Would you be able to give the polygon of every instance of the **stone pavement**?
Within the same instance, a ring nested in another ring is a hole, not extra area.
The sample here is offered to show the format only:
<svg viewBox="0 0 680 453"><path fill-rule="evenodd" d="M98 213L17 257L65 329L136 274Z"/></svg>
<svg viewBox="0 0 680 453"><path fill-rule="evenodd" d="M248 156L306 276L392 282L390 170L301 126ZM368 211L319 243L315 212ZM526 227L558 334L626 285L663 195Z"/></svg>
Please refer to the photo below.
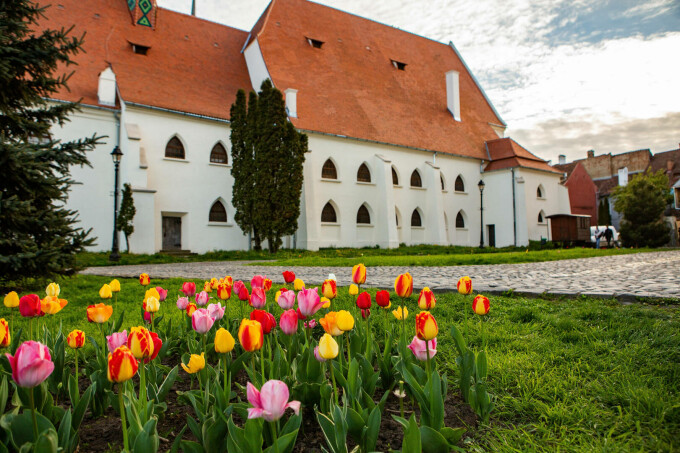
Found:
<svg viewBox="0 0 680 453"><path fill-rule="evenodd" d="M399 267L395 266L369 267L367 273L367 286L391 288L397 275L407 271L413 275L415 288L426 286L439 291L455 290L457 279L467 274L471 277L476 291L499 294L509 290L529 296L545 293L572 297L582 295L631 301L639 297L666 298L680 298L680 251L643 253L534 263L429 267ZM330 272L336 275L339 286L349 285L351 281L351 268L341 267L297 267L263 266L253 262L204 262L96 267L85 269L81 274L123 277L138 277L140 273L147 272L153 278L183 277L207 280L213 277L231 276L236 280L249 280L253 275L260 274L268 276L276 283L283 283L282 271L291 270L310 285L320 284Z"/></svg>

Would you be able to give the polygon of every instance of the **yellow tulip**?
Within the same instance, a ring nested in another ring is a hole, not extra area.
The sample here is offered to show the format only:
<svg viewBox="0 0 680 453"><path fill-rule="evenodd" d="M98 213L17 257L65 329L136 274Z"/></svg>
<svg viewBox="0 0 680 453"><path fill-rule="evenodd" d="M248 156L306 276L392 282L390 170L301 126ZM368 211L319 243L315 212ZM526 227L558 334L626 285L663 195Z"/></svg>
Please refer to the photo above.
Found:
<svg viewBox="0 0 680 453"><path fill-rule="evenodd" d="M152 297L150 297L146 299L144 306L144 310L147 312L151 313L155 313L159 311L160 307L160 303L158 298Z"/></svg>
<svg viewBox="0 0 680 453"><path fill-rule="evenodd" d="M396 309L392 311L393 316L398 320L408 319L408 311L407 307L403 306L405 307L399 307Z"/></svg>
<svg viewBox="0 0 680 453"><path fill-rule="evenodd" d="M203 290L208 293L211 293L213 288L210 281L205 281L204 284Z"/></svg>
<svg viewBox="0 0 680 453"><path fill-rule="evenodd" d="M99 291L100 298L105 299L109 299L113 297L112 290L109 284L104 284Z"/></svg>
<svg viewBox="0 0 680 453"><path fill-rule="evenodd" d="M17 293L18 292L12 291L6 295L4 299L4 305L9 308L14 308L18 306L19 304L19 297Z"/></svg>
<svg viewBox="0 0 680 453"><path fill-rule="evenodd" d="M216 333L214 345L216 353L226 353L231 352L234 348L235 344L235 340L229 331L221 327Z"/></svg>
<svg viewBox="0 0 680 453"><path fill-rule="evenodd" d="M157 299L160 300L160 295L158 291L157 291L155 287L152 287L145 292L145 295L143 300L146 300L152 297Z"/></svg>
<svg viewBox="0 0 680 453"><path fill-rule="evenodd" d="M333 359L337 357L339 352L339 348L338 344L332 336L327 333L325 333L319 341L319 345L318 349L319 355L323 358L327 360Z"/></svg>
<svg viewBox="0 0 680 453"><path fill-rule="evenodd" d="M193 374L198 372L205 368L205 362L204 353L199 354L201 355L192 354L189 361L188 366L183 363L181 363L182 368L189 374Z"/></svg>
<svg viewBox="0 0 680 453"><path fill-rule="evenodd" d="M210 281L211 289L217 289L217 288L220 283L220 281L216 278L213 277Z"/></svg>
<svg viewBox="0 0 680 453"><path fill-rule="evenodd" d="M54 297L58 297L60 293L60 289L59 285L53 282L47 286L46 291L47 296Z"/></svg>
<svg viewBox="0 0 680 453"><path fill-rule="evenodd" d="M121 288L120 283L116 278L109 283L110 288L111 286L111 291L115 293L120 292Z"/></svg>
<svg viewBox="0 0 680 453"><path fill-rule="evenodd" d="M305 284L302 279L296 278L293 283L294 283L294 290L296 291L300 291L303 289L305 289Z"/></svg>
<svg viewBox="0 0 680 453"><path fill-rule="evenodd" d="M351 284L349 288L349 294L354 296L358 294L358 286L355 284Z"/></svg>
<svg viewBox="0 0 680 453"><path fill-rule="evenodd" d="M344 331L348 331L353 329L355 322L354 318L347 310L341 310L337 312L336 319L337 327Z"/></svg>
<svg viewBox="0 0 680 453"><path fill-rule="evenodd" d="M321 297L320 301L323 303L322 308L329 308L331 305L331 300L326 297Z"/></svg>

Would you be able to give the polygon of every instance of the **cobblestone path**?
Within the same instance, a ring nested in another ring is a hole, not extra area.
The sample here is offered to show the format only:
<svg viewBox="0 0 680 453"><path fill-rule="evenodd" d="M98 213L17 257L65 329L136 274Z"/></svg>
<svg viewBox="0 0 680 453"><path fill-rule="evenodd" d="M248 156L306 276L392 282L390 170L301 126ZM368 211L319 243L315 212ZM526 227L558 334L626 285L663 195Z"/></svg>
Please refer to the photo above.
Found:
<svg viewBox="0 0 680 453"><path fill-rule="evenodd" d="M509 290L528 295L550 294L576 296L580 294L606 298L615 297L622 300L633 300L639 297L680 298L680 251L669 251L532 263L427 267L411 267L389 266L368 268L367 286L390 288L397 274L408 271L413 275L415 288L426 286L438 291L455 290L457 280L460 276L469 275L473 280L475 290L498 294ZM236 280L249 280L255 274L266 275L276 283L283 283L282 270L291 270L308 284L320 284L330 272L336 275L339 286L351 284L351 268L339 267L300 267L260 266L255 262L226 261L97 267L85 269L81 274L123 277L136 277L143 272L149 273L152 278L179 277L205 279L230 275Z"/></svg>

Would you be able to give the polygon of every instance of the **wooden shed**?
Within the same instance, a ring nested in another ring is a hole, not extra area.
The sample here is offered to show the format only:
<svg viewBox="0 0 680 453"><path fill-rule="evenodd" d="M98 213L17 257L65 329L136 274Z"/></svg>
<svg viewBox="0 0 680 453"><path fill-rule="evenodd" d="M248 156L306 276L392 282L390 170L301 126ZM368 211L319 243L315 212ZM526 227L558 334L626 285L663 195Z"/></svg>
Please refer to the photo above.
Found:
<svg viewBox="0 0 680 453"><path fill-rule="evenodd" d="M554 214L548 216L551 226L552 242L577 243L585 244L590 242L590 215L562 214Z"/></svg>

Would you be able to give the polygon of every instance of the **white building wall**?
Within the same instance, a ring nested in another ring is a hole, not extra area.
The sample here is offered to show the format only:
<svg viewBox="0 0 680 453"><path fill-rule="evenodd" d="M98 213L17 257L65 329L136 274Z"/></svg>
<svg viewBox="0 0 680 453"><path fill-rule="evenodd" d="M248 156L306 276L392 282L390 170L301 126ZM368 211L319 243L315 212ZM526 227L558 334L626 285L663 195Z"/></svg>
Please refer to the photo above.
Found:
<svg viewBox="0 0 680 453"><path fill-rule="evenodd" d="M445 186L442 192L443 200L443 209L446 221L445 228L448 245L473 246L479 245L480 206L479 191L477 185L481 177L480 172L480 161L475 159L469 159L438 153L436 157L436 164L440 170L440 174L444 177ZM458 176L462 177L464 184L464 191L455 191L455 181ZM456 228L456 216L460 212L465 222L463 228Z"/></svg>
<svg viewBox="0 0 680 453"><path fill-rule="evenodd" d="M257 92L259 91L263 81L271 78L268 72L257 38L255 38L244 51L244 55L253 89Z"/></svg>
<svg viewBox="0 0 680 453"><path fill-rule="evenodd" d="M489 233L489 225L493 225L496 247L514 246L513 211L512 174L510 169L495 171L484 173L482 178L485 184L484 195L484 245L488 246L490 242Z"/></svg>
<svg viewBox="0 0 680 453"><path fill-rule="evenodd" d="M549 225L549 220L546 216L554 214L571 214L567 188L560 184L561 175L530 169L523 168L517 171L517 175L522 177L524 182L528 239L538 241L542 238L551 239L551 235ZM544 214L544 222L539 224L538 220L539 211ZM537 197L537 190L540 185L543 192L543 197Z"/></svg>

